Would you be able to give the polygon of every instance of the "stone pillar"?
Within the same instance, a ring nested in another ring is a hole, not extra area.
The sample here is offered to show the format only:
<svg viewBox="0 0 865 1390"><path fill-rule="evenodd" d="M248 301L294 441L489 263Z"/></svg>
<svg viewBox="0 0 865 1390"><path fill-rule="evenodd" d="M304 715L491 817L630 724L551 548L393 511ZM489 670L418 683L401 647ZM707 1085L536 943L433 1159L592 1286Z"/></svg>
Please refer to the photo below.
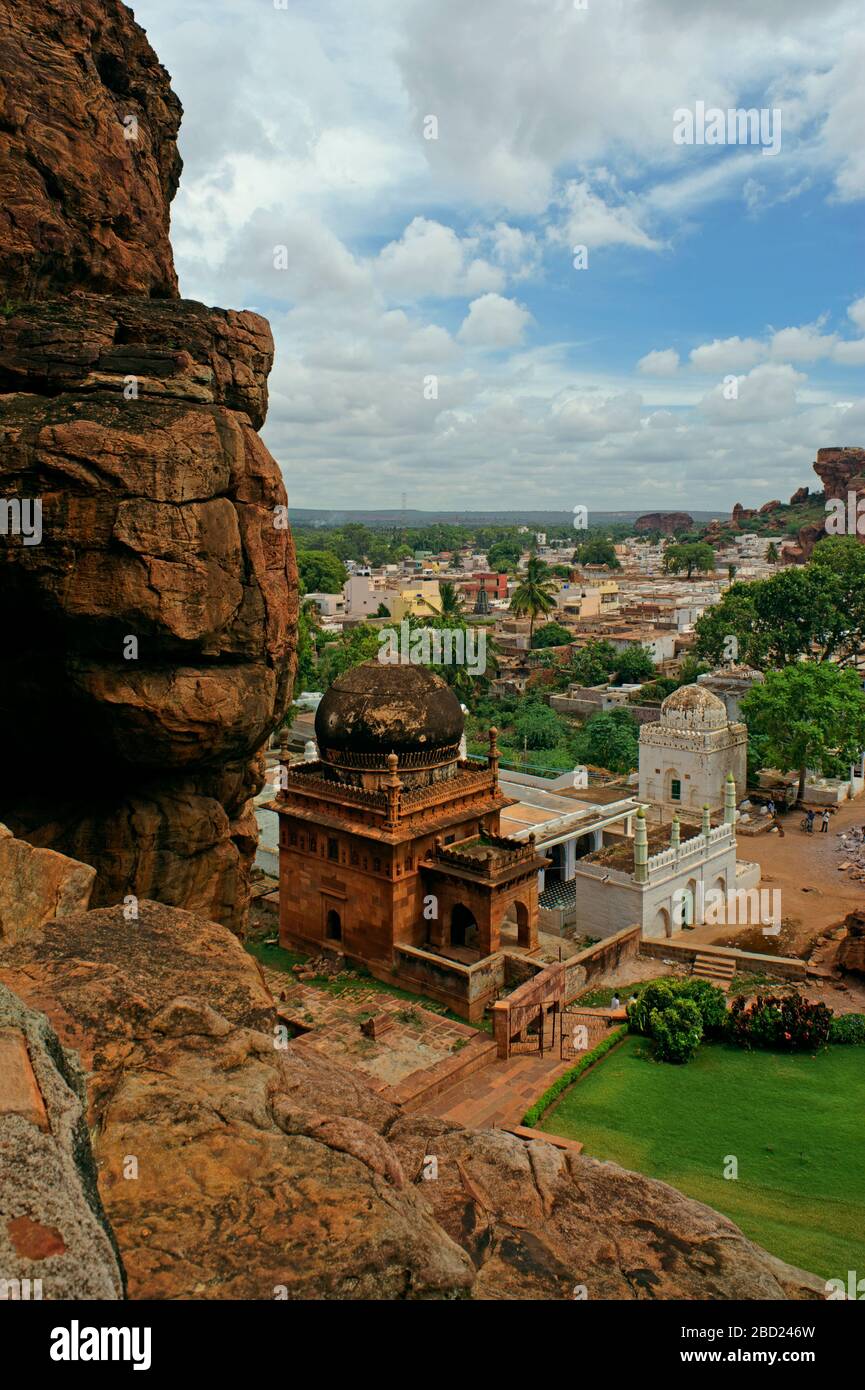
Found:
<svg viewBox="0 0 865 1390"><path fill-rule="evenodd" d="M710 810L708 804L704 804L702 810L702 834L706 837L710 836L711 824Z"/></svg>
<svg viewBox="0 0 865 1390"><path fill-rule="evenodd" d="M736 786L733 774L730 772L727 777L724 789L724 823L733 826L736 821Z"/></svg>
<svg viewBox="0 0 865 1390"><path fill-rule="evenodd" d="M488 768L492 771L495 785L497 785L498 781L499 755L497 745L498 729L494 726L489 729L489 743Z"/></svg>
<svg viewBox="0 0 865 1390"><path fill-rule="evenodd" d="M648 839L644 808L641 806L637 812L634 841L634 880L638 883L646 883L648 878L647 862L648 858Z"/></svg>
<svg viewBox="0 0 865 1390"><path fill-rule="evenodd" d="M276 795L279 799L285 796L286 782L286 774L290 761L289 745L290 739L290 730L285 727L280 730L279 739L280 752L279 757L279 775L277 781Z"/></svg>
<svg viewBox="0 0 865 1390"><path fill-rule="evenodd" d="M673 819L671 829L671 836L670 847L674 849L678 855L680 849L681 835L681 825L679 816L676 814Z"/></svg>
<svg viewBox="0 0 865 1390"><path fill-rule="evenodd" d="M385 787L388 805L386 823L389 827L398 824L401 786L397 771L398 763L398 756L393 752L387 756L387 763L389 776Z"/></svg>

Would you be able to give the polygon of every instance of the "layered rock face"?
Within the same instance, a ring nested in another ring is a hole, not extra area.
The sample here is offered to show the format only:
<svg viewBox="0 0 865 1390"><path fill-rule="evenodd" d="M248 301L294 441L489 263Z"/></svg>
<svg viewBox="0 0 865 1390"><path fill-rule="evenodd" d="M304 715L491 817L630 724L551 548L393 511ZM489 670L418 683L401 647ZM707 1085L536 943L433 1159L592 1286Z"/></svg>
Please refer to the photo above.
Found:
<svg viewBox="0 0 865 1390"><path fill-rule="evenodd" d="M858 447L830 447L819 449L813 467L821 482L826 501L839 500L847 509L849 493L854 493L858 499L865 495L865 449ZM815 547L826 533L825 526L810 525L800 529L795 545L784 546L783 556L786 561L797 564L807 563ZM808 488L802 488L791 498L791 502L809 497ZM865 540L865 536L857 533L858 539Z"/></svg>
<svg viewBox="0 0 865 1390"><path fill-rule="evenodd" d="M689 514L682 512L660 512L642 515L634 522L634 528L637 533L659 531L667 535L671 535L678 531L689 531L693 529L694 523L693 519Z"/></svg>
<svg viewBox="0 0 865 1390"><path fill-rule="evenodd" d="M0 219L0 275L8 300L0 331L0 519L0 620L9 657L0 671L0 705L12 730L0 793L0 820L35 845L58 849L97 868L94 905L144 896L183 906L241 929L256 831L251 799L263 783L262 747L290 698L297 599L293 556L280 470L256 434L264 419L273 346L269 326L257 313L219 310L179 299L166 227L180 167L175 141L181 111L165 74L127 8L113 0L25 2L0 40L0 63L24 76L3 111L1 167L12 188Z"/></svg>
<svg viewBox="0 0 865 1390"><path fill-rule="evenodd" d="M784 1265L750 1243L730 1221L664 1185L619 1168L498 1131L465 1130L446 1121L402 1114L352 1073L284 1043L274 1005L255 963L228 930L177 910L142 902L138 921L128 923L119 907L79 913L34 929L0 953L0 981L50 1019L64 1045L77 1049L88 1077L89 1111L102 1200L120 1248L132 1298L251 1299L573 1299L579 1284L591 1299L794 1299L822 1297L822 1282ZM423 1180L430 1155L438 1160L436 1180Z"/></svg>

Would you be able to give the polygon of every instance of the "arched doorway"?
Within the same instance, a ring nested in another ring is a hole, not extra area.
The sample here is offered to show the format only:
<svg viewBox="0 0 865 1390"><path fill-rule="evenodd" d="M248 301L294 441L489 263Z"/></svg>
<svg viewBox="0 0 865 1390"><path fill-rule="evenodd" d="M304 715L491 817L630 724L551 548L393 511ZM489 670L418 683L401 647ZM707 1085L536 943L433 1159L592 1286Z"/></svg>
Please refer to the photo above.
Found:
<svg viewBox="0 0 865 1390"><path fill-rule="evenodd" d="M334 908L327 912L325 932L327 939L340 941L342 938L342 927L340 915Z"/></svg>
<svg viewBox="0 0 865 1390"><path fill-rule="evenodd" d="M518 945L527 949L531 946L530 934L530 918L528 909L521 901L517 901L513 904L515 913L517 926Z"/></svg>
<svg viewBox="0 0 865 1390"><path fill-rule="evenodd" d="M663 907L659 907L656 912L653 920L645 933L646 936L657 939L669 937L672 933L670 914L668 910Z"/></svg>
<svg viewBox="0 0 865 1390"><path fill-rule="evenodd" d="M454 946L474 948L477 946L478 928L476 920L470 909L463 904L459 903L452 908L450 927L450 944Z"/></svg>

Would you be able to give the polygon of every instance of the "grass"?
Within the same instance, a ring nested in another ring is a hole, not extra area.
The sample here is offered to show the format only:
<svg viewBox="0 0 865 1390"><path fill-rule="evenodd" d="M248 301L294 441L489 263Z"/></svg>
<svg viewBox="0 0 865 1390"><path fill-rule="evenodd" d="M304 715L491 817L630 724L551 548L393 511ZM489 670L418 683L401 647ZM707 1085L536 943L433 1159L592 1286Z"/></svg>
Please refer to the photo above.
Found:
<svg viewBox="0 0 865 1390"><path fill-rule="evenodd" d="M860 1048L833 1047L817 1056L741 1050L722 1044L703 1044L694 1060L682 1067L653 1062L645 1039L631 1036L545 1113L540 1128L584 1143L584 1152L664 1181L730 1217L748 1237L782 1259L826 1278L843 1277L852 1269L865 1273L865 1173L861 1159L861 1117L865 1107L865 1071ZM724 1163L730 1154L738 1160L738 1179L724 1179Z"/></svg>
<svg viewBox="0 0 865 1390"><path fill-rule="evenodd" d="M398 998L454 1022L466 1024L466 1019L456 1014L437 1001L399 988L379 980L359 966L354 966L351 970L335 976L318 975L305 982L310 986L324 990L338 997L352 993L371 990ZM250 937L244 943L245 949L263 965L293 976L292 967L296 964L307 964L310 958L307 954L284 948L275 942L271 943L259 937ZM493 1033L492 1020L485 1017L472 1025L479 1031Z"/></svg>
<svg viewBox="0 0 865 1390"><path fill-rule="evenodd" d="M635 994L639 997L643 990L650 984L656 984L677 977L664 976L649 980L645 980L632 983L614 986L591 987L578 994L568 1007L603 1008L608 1008L614 994L618 996L623 1006L627 1004L631 996Z"/></svg>

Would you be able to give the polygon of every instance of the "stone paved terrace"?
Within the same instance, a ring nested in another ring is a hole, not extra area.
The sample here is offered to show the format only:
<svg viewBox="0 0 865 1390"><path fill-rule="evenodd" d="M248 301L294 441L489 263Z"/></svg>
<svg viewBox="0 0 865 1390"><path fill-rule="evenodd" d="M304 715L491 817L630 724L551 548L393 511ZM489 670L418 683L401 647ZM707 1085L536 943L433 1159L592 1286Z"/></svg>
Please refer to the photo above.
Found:
<svg viewBox="0 0 865 1390"><path fill-rule="evenodd" d="M302 1030L303 1046L331 1060L348 1065L385 1084L394 1086L411 1074L453 1055L479 1033L474 1027L437 1015L417 1003L386 993L373 982L346 989L342 994L295 979L289 974L262 966L265 979L280 1007L280 1017ZM377 1041L362 1034L360 1026L364 1020L385 1013L393 1015L393 1027Z"/></svg>
<svg viewBox="0 0 865 1390"><path fill-rule="evenodd" d="M461 1081L438 1097L425 1102L423 1108L425 1114L436 1116L470 1128L500 1127L507 1128L519 1125L526 1110L560 1074L572 1067L574 1059L561 1061L557 1046L555 1051L541 1058L535 1055L519 1055L504 1061L495 1061Z"/></svg>

